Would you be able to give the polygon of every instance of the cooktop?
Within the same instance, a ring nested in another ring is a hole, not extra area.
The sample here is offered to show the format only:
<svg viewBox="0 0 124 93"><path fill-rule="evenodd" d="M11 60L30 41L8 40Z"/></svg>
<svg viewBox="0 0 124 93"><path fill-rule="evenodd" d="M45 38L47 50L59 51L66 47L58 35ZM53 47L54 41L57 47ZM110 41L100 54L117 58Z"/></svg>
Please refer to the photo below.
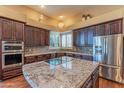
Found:
<svg viewBox="0 0 124 93"><path fill-rule="evenodd" d="M64 56L63 57L53 58L55 59L51 59L44 61L51 65L55 65L54 66L58 65L72 61L74 59L72 57Z"/></svg>

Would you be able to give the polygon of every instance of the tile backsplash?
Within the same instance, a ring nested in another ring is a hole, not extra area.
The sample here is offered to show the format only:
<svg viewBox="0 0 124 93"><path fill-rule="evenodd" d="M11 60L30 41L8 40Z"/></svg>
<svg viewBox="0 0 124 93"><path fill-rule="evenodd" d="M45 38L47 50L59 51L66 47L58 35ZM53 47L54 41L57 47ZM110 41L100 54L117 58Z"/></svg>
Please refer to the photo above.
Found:
<svg viewBox="0 0 124 93"><path fill-rule="evenodd" d="M49 50L49 46L43 46L39 47L25 47L25 52L26 54L37 53L45 52Z"/></svg>
<svg viewBox="0 0 124 93"><path fill-rule="evenodd" d="M49 46L43 46L39 47L25 47L25 52L26 54L39 53L49 52L54 51L65 51L78 52L88 54L92 54L93 52L93 51L92 47L87 46L83 47L73 47L73 49L50 49Z"/></svg>
<svg viewBox="0 0 124 93"><path fill-rule="evenodd" d="M84 53L89 54L93 54L93 47L91 46L83 46L81 47L74 47L73 50L75 51Z"/></svg>

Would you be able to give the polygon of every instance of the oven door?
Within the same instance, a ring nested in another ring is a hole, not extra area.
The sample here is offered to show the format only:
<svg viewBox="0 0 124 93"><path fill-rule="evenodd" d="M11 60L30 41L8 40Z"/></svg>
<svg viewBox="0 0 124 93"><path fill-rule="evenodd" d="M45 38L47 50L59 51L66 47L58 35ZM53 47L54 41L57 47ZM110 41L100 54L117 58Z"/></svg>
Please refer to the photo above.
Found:
<svg viewBox="0 0 124 93"><path fill-rule="evenodd" d="M24 54L21 52L18 52L14 53L6 53L2 54L2 68L5 68L13 66L22 65L24 62Z"/></svg>

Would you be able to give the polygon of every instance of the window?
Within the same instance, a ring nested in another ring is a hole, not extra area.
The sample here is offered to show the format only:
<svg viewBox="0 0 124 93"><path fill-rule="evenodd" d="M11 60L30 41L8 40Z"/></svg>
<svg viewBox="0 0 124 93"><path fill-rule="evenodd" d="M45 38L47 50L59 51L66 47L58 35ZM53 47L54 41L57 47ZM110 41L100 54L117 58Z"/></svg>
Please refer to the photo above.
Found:
<svg viewBox="0 0 124 93"><path fill-rule="evenodd" d="M50 48L72 48L72 32L64 32L60 34L60 32L50 31ZM61 39L61 43L60 41Z"/></svg>
<svg viewBox="0 0 124 93"><path fill-rule="evenodd" d="M50 32L50 47L55 48L59 48L60 46L60 33L59 32L51 31Z"/></svg>
<svg viewBox="0 0 124 93"><path fill-rule="evenodd" d="M72 32L65 32L67 33L63 33L62 32L61 37L62 43L61 41L62 48L72 48Z"/></svg>

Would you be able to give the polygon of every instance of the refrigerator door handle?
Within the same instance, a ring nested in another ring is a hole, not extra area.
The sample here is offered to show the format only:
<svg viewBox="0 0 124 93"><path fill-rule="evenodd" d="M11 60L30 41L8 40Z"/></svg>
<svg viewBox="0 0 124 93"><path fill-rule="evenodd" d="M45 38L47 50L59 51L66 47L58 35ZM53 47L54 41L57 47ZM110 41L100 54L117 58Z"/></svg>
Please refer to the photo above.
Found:
<svg viewBox="0 0 124 93"><path fill-rule="evenodd" d="M100 66L112 68L118 69L119 67L118 66L114 66L110 65L100 64Z"/></svg>

